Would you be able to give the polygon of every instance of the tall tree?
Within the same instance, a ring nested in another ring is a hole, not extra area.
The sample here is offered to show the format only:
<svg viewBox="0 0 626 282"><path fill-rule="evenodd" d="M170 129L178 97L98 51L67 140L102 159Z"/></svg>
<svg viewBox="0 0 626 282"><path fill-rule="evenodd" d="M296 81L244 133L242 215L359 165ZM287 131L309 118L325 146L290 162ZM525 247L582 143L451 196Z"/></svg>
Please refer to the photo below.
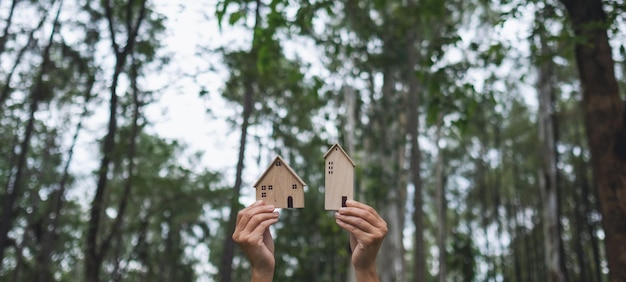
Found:
<svg viewBox="0 0 626 282"><path fill-rule="evenodd" d="M108 25L111 47L116 59L110 88L109 112L108 131L103 141L102 156L98 173L97 184L94 197L91 204L89 221L86 236L85 259L85 281L94 282L100 281L100 269L105 255L109 250L109 246L112 235L102 236L102 227L101 219L104 207L109 171L113 152L115 148L117 130L118 98L118 84L120 76L124 70L126 62L136 43L138 34L146 13L146 0L130 1L124 6L125 16L125 40L123 48L119 45L118 36L119 25L117 23L118 6L114 7L112 1L108 0L102 2L105 16Z"/></svg>
<svg viewBox="0 0 626 282"><path fill-rule="evenodd" d="M91 74L88 78L84 95L84 108L76 127L62 172L57 188L51 193L50 200L46 214L48 218L45 220L43 233L42 237L41 248L36 256L37 281L41 282L50 281L53 277L53 270L51 266L53 258L53 252L58 243L61 218L61 214L66 206L65 200L66 192L70 183L70 166L72 162L79 135L83 127L83 123L89 112L88 107L90 101L93 96L93 88L95 81L95 75Z"/></svg>
<svg viewBox="0 0 626 282"><path fill-rule="evenodd" d="M446 248L447 228L447 217L446 184L446 178L444 174L444 162L443 149L441 145L442 138L443 116L442 112L439 112L437 119L435 144L437 152L434 171L437 217L437 237L438 259L438 282L445 282L447 275L447 261L446 257L447 252Z"/></svg>
<svg viewBox="0 0 626 282"><path fill-rule="evenodd" d="M407 43L407 55L408 83L407 134L409 138L410 150L410 157L409 161L410 167L411 182L414 188L413 209L412 219L415 229L413 242L414 246L413 251L413 281L424 281L426 278L426 264L424 239L423 206L423 194L422 190L423 183L421 174L422 154L419 142L420 114L420 105L421 101L420 97L419 84L416 71L416 67L418 63L418 55L416 43L417 37L417 23L411 23L406 37ZM410 0L407 4L407 11L414 11L417 6L416 1Z"/></svg>
<svg viewBox="0 0 626 282"><path fill-rule="evenodd" d="M538 23L537 34L540 55L537 59L538 69L538 76L537 89L539 105L538 121L539 131L539 139L541 143L543 162L539 182L542 200L543 225L544 233L545 260L548 273L548 281L566 281L566 275L561 255L562 244L560 228L559 195L556 142L557 142L556 129L555 101L553 52L547 37L547 31L543 26L547 20L543 13L549 13L551 9L546 8L537 12Z"/></svg>
<svg viewBox="0 0 626 282"><path fill-rule="evenodd" d="M601 0L561 0L568 12L572 28L576 37L575 54L583 97L583 104L586 128L592 162L594 182L598 193L602 216L603 227L606 236L605 241L607 258L611 281L626 281L626 242L626 227L623 220L626 216L626 129L625 112L623 99L620 95L614 71L615 65L607 32L607 28L611 23L605 11Z"/></svg>
<svg viewBox="0 0 626 282"><path fill-rule="evenodd" d="M248 136L248 131L250 123L250 118L254 109L255 90L254 86L258 72L259 65L258 58L260 39L258 36L262 34L261 27L261 14L262 4L260 0L256 0L254 8L254 21L252 45L248 55L249 62L253 62L246 69L243 79L244 89L242 105L243 105L242 119L236 169L235 182L230 199L230 210L226 228L224 229L225 235L219 271L220 275L220 281L224 282L228 282L232 281L232 266L234 254L234 242L232 238L232 233L234 232L239 206L239 200L240 192L243 181L242 176L244 167L246 143ZM224 3L224 10L228 5Z"/></svg>

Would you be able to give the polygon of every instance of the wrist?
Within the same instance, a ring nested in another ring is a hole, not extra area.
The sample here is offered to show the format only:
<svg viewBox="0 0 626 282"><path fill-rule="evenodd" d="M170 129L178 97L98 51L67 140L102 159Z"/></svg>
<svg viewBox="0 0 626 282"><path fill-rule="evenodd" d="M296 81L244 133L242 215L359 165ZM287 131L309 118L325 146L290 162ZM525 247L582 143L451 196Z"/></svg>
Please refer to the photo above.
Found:
<svg viewBox="0 0 626 282"><path fill-rule="evenodd" d="M356 281L359 282L378 282L379 280L375 265L371 267L367 268L356 268L355 266L355 271Z"/></svg>
<svg viewBox="0 0 626 282"><path fill-rule="evenodd" d="M252 267L252 273L251 282L269 282L273 281L274 269L260 269Z"/></svg>

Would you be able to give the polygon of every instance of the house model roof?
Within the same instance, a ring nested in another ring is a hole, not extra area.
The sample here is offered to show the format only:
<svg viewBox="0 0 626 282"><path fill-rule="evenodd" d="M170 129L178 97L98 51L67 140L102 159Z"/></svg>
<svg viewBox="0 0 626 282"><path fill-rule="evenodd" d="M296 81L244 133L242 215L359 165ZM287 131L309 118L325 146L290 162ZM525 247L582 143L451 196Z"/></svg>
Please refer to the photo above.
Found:
<svg viewBox="0 0 626 282"><path fill-rule="evenodd" d="M329 154L334 150L337 148L338 148L341 153L347 158L352 165L352 166L356 166L354 162L353 161L343 149L338 143L333 144L330 149L323 155L324 159L326 159Z"/></svg>
<svg viewBox="0 0 626 282"><path fill-rule="evenodd" d="M259 184L272 168L276 162L276 161L280 161L282 165L283 166L291 173L302 186L306 186L306 184L284 160L278 154L273 160L268 167L253 185L256 188Z"/></svg>

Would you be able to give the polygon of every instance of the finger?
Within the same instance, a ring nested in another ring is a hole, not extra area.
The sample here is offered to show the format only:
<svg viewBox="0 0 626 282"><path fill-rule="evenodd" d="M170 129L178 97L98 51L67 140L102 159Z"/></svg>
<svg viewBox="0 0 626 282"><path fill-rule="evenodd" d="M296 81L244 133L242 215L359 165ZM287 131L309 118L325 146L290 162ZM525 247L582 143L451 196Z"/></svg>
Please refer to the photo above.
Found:
<svg viewBox="0 0 626 282"><path fill-rule="evenodd" d="M338 212L344 215L356 216L364 219L374 226L378 228L386 228L386 223L382 217L377 213L375 209L365 204L352 200L348 200L346 203L346 207L340 208Z"/></svg>
<svg viewBox="0 0 626 282"><path fill-rule="evenodd" d="M356 241L359 241L359 239L363 238L369 234L365 231L360 228L359 227L349 223L338 218L336 218L336 222L340 227L348 232L353 236ZM353 246L350 247L354 248ZM351 244L352 246L352 241Z"/></svg>
<svg viewBox="0 0 626 282"><path fill-rule="evenodd" d="M255 215L264 214L273 214L273 207L269 206L259 205L259 203L256 203L251 206L242 210L238 213L238 217L233 235L233 238L241 236L246 235L254 228L252 227L247 227L250 225L250 221Z"/></svg>
<svg viewBox="0 0 626 282"><path fill-rule="evenodd" d="M272 217L268 217L258 221L258 224L252 229L250 233L255 235L259 235L260 237L265 235L265 231L272 225L277 222L278 222L278 215L276 212Z"/></svg>
<svg viewBox="0 0 626 282"><path fill-rule="evenodd" d="M260 201L256 201L247 207L246 207L238 212L236 221L237 225L242 224L244 224L244 227L246 222L244 222L243 217L253 208L262 205L262 201L258 200Z"/></svg>
<svg viewBox="0 0 626 282"><path fill-rule="evenodd" d="M278 221L278 214L271 213L273 214L263 214L257 217L250 221L248 225L244 227L238 226L232 236L233 240L239 244L248 245L255 245L260 243L265 240L263 230L267 228Z"/></svg>
<svg viewBox="0 0 626 282"><path fill-rule="evenodd" d="M376 210L370 206L366 204L353 200L347 200L346 203L346 207L350 207L355 208L366 211L376 217L380 218L380 216Z"/></svg>
<svg viewBox="0 0 626 282"><path fill-rule="evenodd" d="M249 240L248 243L253 245L262 244L266 246L269 249L273 251L273 241L270 234L269 238L265 236L265 231L269 232L269 226L270 226L278 222L278 217L273 218L269 218L262 221L250 232L246 238ZM270 244L267 243L271 243L271 249Z"/></svg>
<svg viewBox="0 0 626 282"><path fill-rule="evenodd" d="M337 216L341 218L341 219L345 221L349 221L350 223L365 227L365 225L371 226L374 228L383 228L384 222L380 217L376 216L365 210L351 207L342 208L338 211Z"/></svg>
<svg viewBox="0 0 626 282"><path fill-rule="evenodd" d="M265 212L256 214L252 216L243 230L246 233L248 233L261 236L263 233L264 229L259 230L262 232L259 232L256 230L263 226L265 221L269 220L278 219L278 214L277 210L272 212Z"/></svg>
<svg viewBox="0 0 626 282"><path fill-rule="evenodd" d="M256 207L261 206L264 204L262 200L257 200L259 201L256 201L250 205L239 211L237 217L237 221L240 221L242 217L252 209Z"/></svg>
<svg viewBox="0 0 626 282"><path fill-rule="evenodd" d="M357 216L352 216L344 214L338 213L336 213L335 216L336 219L355 227L365 232L370 233L375 231L376 227L367 220L361 217Z"/></svg>
<svg viewBox="0 0 626 282"><path fill-rule="evenodd" d="M237 224L236 225L237 227L241 227L243 228L248 225L249 220L255 215L261 213L270 213L274 211L275 207L270 205L266 205L261 201L257 201L250 206L238 212Z"/></svg>

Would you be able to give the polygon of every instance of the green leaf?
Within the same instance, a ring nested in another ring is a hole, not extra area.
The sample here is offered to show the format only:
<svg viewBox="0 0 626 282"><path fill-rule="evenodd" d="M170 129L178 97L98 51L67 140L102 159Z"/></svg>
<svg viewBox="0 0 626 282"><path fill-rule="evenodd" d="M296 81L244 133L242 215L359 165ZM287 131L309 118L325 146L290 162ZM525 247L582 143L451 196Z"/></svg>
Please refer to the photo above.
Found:
<svg viewBox="0 0 626 282"><path fill-rule="evenodd" d="M232 25L236 24L240 19L244 18L245 14L245 11L240 10L240 11L235 12L231 14L230 13L229 20L229 24Z"/></svg>

